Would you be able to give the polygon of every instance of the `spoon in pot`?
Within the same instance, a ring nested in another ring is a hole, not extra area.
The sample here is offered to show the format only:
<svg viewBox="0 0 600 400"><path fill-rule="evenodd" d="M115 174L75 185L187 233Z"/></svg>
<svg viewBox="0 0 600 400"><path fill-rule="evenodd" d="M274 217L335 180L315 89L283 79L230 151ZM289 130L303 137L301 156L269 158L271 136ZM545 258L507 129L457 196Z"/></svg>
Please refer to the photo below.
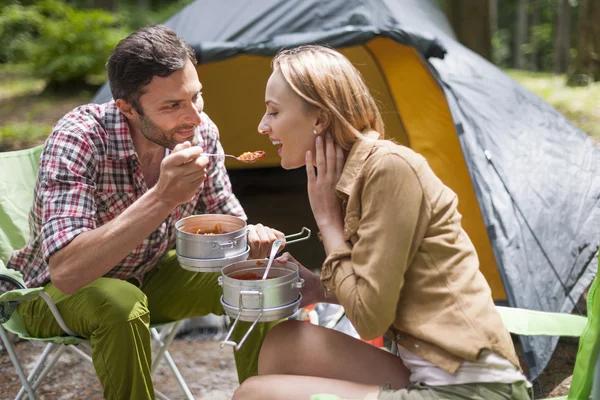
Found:
<svg viewBox="0 0 600 400"><path fill-rule="evenodd" d="M267 266L264 273L262 277L262 281L266 279L268 275L268 273L274 260L276 254L280 247L283 242L281 239L277 239L277 240L273 242L270 255L268 261Z"/></svg>

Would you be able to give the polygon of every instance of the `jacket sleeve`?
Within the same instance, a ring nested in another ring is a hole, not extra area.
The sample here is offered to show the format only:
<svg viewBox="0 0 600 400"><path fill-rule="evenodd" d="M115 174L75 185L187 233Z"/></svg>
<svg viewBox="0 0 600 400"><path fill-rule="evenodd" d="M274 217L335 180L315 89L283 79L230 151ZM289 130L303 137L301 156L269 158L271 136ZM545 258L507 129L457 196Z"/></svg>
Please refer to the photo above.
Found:
<svg viewBox="0 0 600 400"><path fill-rule="evenodd" d="M350 210L345 219L345 235L347 240L356 235L357 239L353 246L349 241L329 254L324 263L321 278L325 288L334 292L360 336L365 339L372 339L384 334L395 320L397 306L404 281L404 275L411 261L410 251L416 234L421 213L425 211L426 206L422 186L413 168L399 155L388 153L365 165L364 186L361 196L361 209L356 211Z"/></svg>

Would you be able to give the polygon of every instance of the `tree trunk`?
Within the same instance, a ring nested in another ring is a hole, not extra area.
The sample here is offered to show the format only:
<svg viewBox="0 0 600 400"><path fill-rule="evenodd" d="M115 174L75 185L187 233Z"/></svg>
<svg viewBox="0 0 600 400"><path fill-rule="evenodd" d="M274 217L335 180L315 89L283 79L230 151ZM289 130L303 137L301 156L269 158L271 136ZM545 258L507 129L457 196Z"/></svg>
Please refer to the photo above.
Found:
<svg viewBox="0 0 600 400"><path fill-rule="evenodd" d="M490 33L492 38L493 38L498 29L498 0L489 0L490 14Z"/></svg>
<svg viewBox="0 0 600 400"><path fill-rule="evenodd" d="M477 0L454 0L447 3L448 17L451 23L459 41L472 50L489 60L493 59L492 58L491 31L490 26L490 5L489 1Z"/></svg>
<svg viewBox="0 0 600 400"><path fill-rule="evenodd" d="M554 73L563 73L567 72L570 56L570 41L571 23L572 9L569 0L558 0L557 21L555 38Z"/></svg>
<svg viewBox="0 0 600 400"><path fill-rule="evenodd" d="M526 65L526 60L523 47L527 42L528 26L528 11L527 13L528 0L519 0L518 13L517 34L516 32L515 48L514 52L515 56L515 67L518 69L524 69Z"/></svg>
<svg viewBox="0 0 600 400"><path fill-rule="evenodd" d="M590 81L600 81L600 3L596 0L580 0L578 36L577 56L575 62L574 72L570 80L570 84L584 84Z"/></svg>
<svg viewBox="0 0 600 400"><path fill-rule="evenodd" d="M532 8L531 39L531 46L530 69L533 71L539 71L541 68L541 63L539 51L539 44L538 39L539 39L535 33L535 29L540 25L541 17L541 11L542 7L541 0L532 0Z"/></svg>

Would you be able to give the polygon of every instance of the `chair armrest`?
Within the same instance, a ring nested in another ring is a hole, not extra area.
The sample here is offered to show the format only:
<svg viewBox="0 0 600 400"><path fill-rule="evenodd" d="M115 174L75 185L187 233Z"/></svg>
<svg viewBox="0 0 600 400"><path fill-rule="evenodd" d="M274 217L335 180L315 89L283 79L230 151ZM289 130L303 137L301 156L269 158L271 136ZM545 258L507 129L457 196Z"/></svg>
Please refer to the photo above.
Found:
<svg viewBox="0 0 600 400"><path fill-rule="evenodd" d="M496 308L500 315L507 330L512 333L521 335L532 336L536 335L557 336L567 336L580 337L586 325L587 321L586 317L571 314L548 312L497 306Z"/></svg>
<svg viewBox="0 0 600 400"><path fill-rule="evenodd" d="M10 283L15 286L16 286L17 289L26 289L26 287L20 282L16 279L8 275L0 273L0 281L4 281Z"/></svg>

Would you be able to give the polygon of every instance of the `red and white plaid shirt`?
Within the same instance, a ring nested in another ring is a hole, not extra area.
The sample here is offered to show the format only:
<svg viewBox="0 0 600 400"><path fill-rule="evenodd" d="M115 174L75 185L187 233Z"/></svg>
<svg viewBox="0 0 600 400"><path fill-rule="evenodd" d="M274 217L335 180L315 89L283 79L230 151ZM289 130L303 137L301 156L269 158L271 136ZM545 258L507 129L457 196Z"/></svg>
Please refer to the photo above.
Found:
<svg viewBox="0 0 600 400"><path fill-rule="evenodd" d="M21 271L28 287L40 287L50 282L48 262L50 256L67 245L79 234L99 227L115 218L148 191L140 161L134 149L126 120L112 101L101 105L91 104L79 107L67 114L57 123L45 144L41 159L29 220L30 236L25 247L14 252L8 261L8 267ZM157 264L166 252L174 248L176 239L175 222L190 215L215 213L235 215L246 218L244 211L234 194L222 158L211 158L205 182L190 202L179 206L141 243L124 259L104 276L122 279L135 278L140 279ZM198 144L208 153L223 153L216 126L204 112L197 130Z"/></svg>

